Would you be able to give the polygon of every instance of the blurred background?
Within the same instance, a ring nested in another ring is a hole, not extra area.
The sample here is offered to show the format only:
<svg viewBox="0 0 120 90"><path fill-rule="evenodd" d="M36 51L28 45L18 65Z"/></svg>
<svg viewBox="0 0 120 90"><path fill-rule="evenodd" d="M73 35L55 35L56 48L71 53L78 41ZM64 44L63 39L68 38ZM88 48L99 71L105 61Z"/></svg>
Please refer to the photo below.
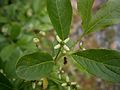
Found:
<svg viewBox="0 0 120 90"><path fill-rule="evenodd" d="M15 72L12 72L15 67L16 66L12 65L16 63L16 58L17 58L26 50L35 50L36 46L33 42L33 38L39 36L41 41L41 45L37 47L38 47L45 50L50 52L54 57L54 53L51 52L51 50L54 45L51 44L50 41L54 41L55 36L53 31L54 29L50 21L46 8L46 0L0 0L0 72L4 72L10 79L16 75ZM91 48L104 48L111 49L120 50L120 25L114 25L94 33L92 33L84 37L83 40L84 48L88 49ZM118 83L112 83L101 80L101 79L89 74L85 71L76 69L75 65L73 65L69 64L65 66L65 71L71 76L79 83L81 90L120 90L120 84ZM71 28L70 36L71 40L77 40L77 38L81 35L82 31L81 26L81 19L77 11L77 9L76 0L71 0L73 8L73 18ZM107 1L108 0L95 0L93 7L94 14L101 6L103 6L101 5ZM37 33L40 32L42 33Z"/></svg>

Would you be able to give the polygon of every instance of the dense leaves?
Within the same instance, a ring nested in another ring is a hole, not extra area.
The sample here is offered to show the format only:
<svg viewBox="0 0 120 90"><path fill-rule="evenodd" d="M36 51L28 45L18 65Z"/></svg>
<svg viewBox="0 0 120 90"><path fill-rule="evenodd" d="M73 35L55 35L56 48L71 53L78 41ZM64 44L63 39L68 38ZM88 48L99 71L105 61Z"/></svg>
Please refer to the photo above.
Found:
<svg viewBox="0 0 120 90"><path fill-rule="evenodd" d="M82 18L82 26L85 33L89 33L94 31L99 30L103 28L107 27L114 24L119 24L120 22L120 0L109 0L97 11L95 15L92 15L92 19L91 17L92 11L93 1L95 0L78 0L78 10L80 14L80 15Z"/></svg>
<svg viewBox="0 0 120 90"><path fill-rule="evenodd" d="M78 64L79 64L89 72L99 77L101 77L101 78L109 81L120 82L120 52L112 50L100 49L92 49L88 50L82 51L72 54L74 55L72 55L74 59L75 59Z"/></svg>
<svg viewBox="0 0 120 90"><path fill-rule="evenodd" d="M39 80L44 77L48 76L52 71L54 64L52 57L48 54L47 53L39 52L34 52L34 53L22 56L19 60L16 66L17 74L20 78L27 80Z"/></svg>
<svg viewBox="0 0 120 90"><path fill-rule="evenodd" d="M1 73L0 74L0 90L14 90L12 85L8 79Z"/></svg>
<svg viewBox="0 0 120 90"><path fill-rule="evenodd" d="M70 29L71 22L72 16L72 9L71 5L70 0L47 0L47 8L49 16L54 27L57 33L62 40L66 39L68 36Z"/></svg>

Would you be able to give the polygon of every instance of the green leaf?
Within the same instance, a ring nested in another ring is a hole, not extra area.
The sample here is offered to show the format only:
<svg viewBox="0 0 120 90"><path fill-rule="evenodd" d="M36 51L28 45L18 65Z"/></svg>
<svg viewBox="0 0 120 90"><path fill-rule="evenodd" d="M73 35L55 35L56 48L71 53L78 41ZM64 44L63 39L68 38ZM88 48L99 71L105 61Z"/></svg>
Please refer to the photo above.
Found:
<svg viewBox="0 0 120 90"><path fill-rule="evenodd" d="M94 31L99 30L103 28L111 25L120 23L120 0L108 0L107 4L106 2L104 6L103 4L103 7L96 13L97 14L93 16L89 26L88 29L87 33L93 32Z"/></svg>
<svg viewBox="0 0 120 90"><path fill-rule="evenodd" d="M120 82L120 52L112 50L100 49L91 49L83 51L82 51L72 54L72 56L76 61L79 64L90 73L95 75L101 78L109 81Z"/></svg>
<svg viewBox="0 0 120 90"><path fill-rule="evenodd" d="M26 80L39 80L44 77L48 76L52 71L54 64L53 60L51 56L49 54L45 53L38 51L40 52L35 52L31 54L25 55L20 58L16 66L16 72L19 77Z"/></svg>
<svg viewBox="0 0 120 90"><path fill-rule="evenodd" d="M0 90L14 90L12 85L8 79L1 73L0 74Z"/></svg>
<svg viewBox="0 0 120 90"><path fill-rule="evenodd" d="M63 40L67 38L69 34L71 22L72 16L72 9L71 5L70 0L47 0L47 8L49 16L54 27L59 37Z"/></svg>
<svg viewBox="0 0 120 90"><path fill-rule="evenodd" d="M4 73L5 71L6 76L13 79L14 78L18 78L16 74L16 64L19 58L22 53L21 49L18 47L14 49L14 51L9 58L9 59L5 64L4 69Z"/></svg>
<svg viewBox="0 0 120 90"><path fill-rule="evenodd" d="M8 19L2 16L0 16L0 23L7 23L8 20L6 20Z"/></svg>
<svg viewBox="0 0 120 90"><path fill-rule="evenodd" d="M10 34L10 35L13 40L17 38L19 35L21 31L21 26L19 24L15 23L13 23L11 27Z"/></svg>
<svg viewBox="0 0 120 90"><path fill-rule="evenodd" d="M33 1L32 2L32 7L34 12L39 14L45 6L46 0L35 0Z"/></svg>
<svg viewBox="0 0 120 90"><path fill-rule="evenodd" d="M16 46L14 44L10 44L12 45L9 45L3 48L0 53L0 56L3 61L7 61L11 55L13 53Z"/></svg>
<svg viewBox="0 0 120 90"><path fill-rule="evenodd" d="M24 50L28 49L32 49L32 50L37 48L35 44L33 43L31 43L33 39L33 36L32 35L28 35L24 34L26 35L22 34L20 38L17 42L17 45Z"/></svg>
<svg viewBox="0 0 120 90"><path fill-rule="evenodd" d="M94 1L95 0L77 0L77 5L78 11L82 19L82 29L83 27L84 31L87 31L87 29L89 25L89 23L91 19L92 12L92 8Z"/></svg>

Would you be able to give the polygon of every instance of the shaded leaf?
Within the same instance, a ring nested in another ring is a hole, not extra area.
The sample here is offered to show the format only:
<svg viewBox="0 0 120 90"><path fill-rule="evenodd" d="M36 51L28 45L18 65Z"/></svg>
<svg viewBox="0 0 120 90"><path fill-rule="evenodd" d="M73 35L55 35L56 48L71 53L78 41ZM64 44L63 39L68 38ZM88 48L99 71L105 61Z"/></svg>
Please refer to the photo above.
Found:
<svg viewBox="0 0 120 90"><path fill-rule="evenodd" d="M14 44L10 44L12 45L9 45L3 48L0 53L0 56L3 61L7 61L11 55L14 51L14 49L16 46Z"/></svg>
<svg viewBox="0 0 120 90"><path fill-rule="evenodd" d="M91 49L89 50L81 51L73 54L72 56L76 61L79 64L85 69L92 74L93 74L101 78L109 81L120 82L120 52L112 50L100 49Z"/></svg>
<svg viewBox="0 0 120 90"><path fill-rule="evenodd" d="M1 16L0 17L0 23L6 23L8 21L5 17Z"/></svg>
<svg viewBox="0 0 120 90"><path fill-rule="evenodd" d="M13 79L14 77L14 79L17 78L18 78L16 74L16 64L19 58L22 53L21 49L18 47L14 49L14 51L9 58L9 59L5 64L4 69L4 73L5 71L6 76Z"/></svg>
<svg viewBox="0 0 120 90"><path fill-rule="evenodd" d="M34 12L39 14L45 6L46 0L35 0L33 1L32 2L32 7Z"/></svg>
<svg viewBox="0 0 120 90"><path fill-rule="evenodd" d="M98 30L102 29L103 28L111 25L120 23L120 0L108 0L108 2L104 5L103 6L96 14L96 16L95 14L92 18L89 26L87 32L88 33Z"/></svg>
<svg viewBox="0 0 120 90"><path fill-rule="evenodd" d="M91 19L92 12L92 8L94 0L77 0L77 5L79 13L82 19L82 26L85 31L87 31L88 26Z"/></svg>
<svg viewBox="0 0 120 90"><path fill-rule="evenodd" d="M18 24L15 23L11 25L10 33L10 37L14 40L18 37L21 31L21 26Z"/></svg>
<svg viewBox="0 0 120 90"><path fill-rule="evenodd" d="M48 76L52 71L54 64L52 57L48 54L47 53L39 52L34 52L34 53L23 56L20 58L16 66L16 71L18 76L23 79L28 80L39 80L44 77Z"/></svg>
<svg viewBox="0 0 120 90"><path fill-rule="evenodd" d="M0 90L14 90L12 85L8 79L1 73L0 74Z"/></svg>
<svg viewBox="0 0 120 90"><path fill-rule="evenodd" d="M47 0L47 8L49 16L54 27L57 33L62 40L66 39L68 36L70 29L71 22L72 16L72 9L71 5L70 0Z"/></svg>

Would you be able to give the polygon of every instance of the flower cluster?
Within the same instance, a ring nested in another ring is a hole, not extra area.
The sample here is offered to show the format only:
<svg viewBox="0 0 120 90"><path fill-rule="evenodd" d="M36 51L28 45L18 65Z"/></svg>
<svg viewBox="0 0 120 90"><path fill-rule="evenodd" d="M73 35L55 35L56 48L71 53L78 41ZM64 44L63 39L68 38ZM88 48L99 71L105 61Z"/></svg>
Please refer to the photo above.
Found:
<svg viewBox="0 0 120 90"><path fill-rule="evenodd" d="M69 89L67 90L71 90L71 88L73 85L76 89L77 88L80 86L76 83L78 82L71 82L68 76L66 76L66 82L61 84L61 86L66 87Z"/></svg>
<svg viewBox="0 0 120 90"><path fill-rule="evenodd" d="M70 51L69 47L65 44L71 39L68 38L63 41L62 41L58 35L57 34L56 38L58 42L58 44L53 48L56 49L60 49L58 48L63 47L64 48L63 53L67 53L65 52Z"/></svg>

